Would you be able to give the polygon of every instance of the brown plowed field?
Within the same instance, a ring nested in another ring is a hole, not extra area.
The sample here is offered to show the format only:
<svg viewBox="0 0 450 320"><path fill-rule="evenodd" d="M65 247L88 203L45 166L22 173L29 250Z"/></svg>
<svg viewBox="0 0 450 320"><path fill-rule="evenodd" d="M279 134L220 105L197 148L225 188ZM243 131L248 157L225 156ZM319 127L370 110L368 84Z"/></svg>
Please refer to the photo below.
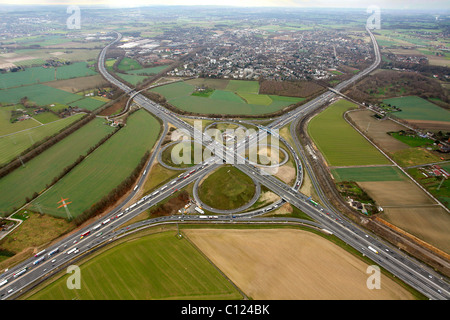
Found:
<svg viewBox="0 0 450 320"><path fill-rule="evenodd" d="M385 208L382 218L396 226L397 226L409 233L445 252L450 254L450 216L444 209L439 206L423 206L425 207L403 208Z"/></svg>
<svg viewBox="0 0 450 320"><path fill-rule="evenodd" d="M422 191L415 183L410 180L406 180L402 181L388 181L366 182L358 182L359 185L368 193L370 197L374 199L376 203L382 206L401 206L432 205L436 203Z"/></svg>
<svg viewBox="0 0 450 320"><path fill-rule="evenodd" d="M333 300L346 299L364 300L379 299L413 299L413 295L385 276L381 275L381 290L368 290L366 283L370 274L366 273L368 265L338 246L315 234L306 231L290 229L239 230L223 229L192 229L183 231L190 240L227 276L249 297L263 300L272 299L276 300L325 299Z"/></svg>
<svg viewBox="0 0 450 320"><path fill-rule="evenodd" d="M409 146L401 142L388 134L386 132L394 132L406 129L402 126L390 120L378 120L371 116L375 113L369 110L359 110L357 111L349 112L348 116L357 126L363 132L374 140L376 144L384 150L390 153L401 150L409 148Z"/></svg>

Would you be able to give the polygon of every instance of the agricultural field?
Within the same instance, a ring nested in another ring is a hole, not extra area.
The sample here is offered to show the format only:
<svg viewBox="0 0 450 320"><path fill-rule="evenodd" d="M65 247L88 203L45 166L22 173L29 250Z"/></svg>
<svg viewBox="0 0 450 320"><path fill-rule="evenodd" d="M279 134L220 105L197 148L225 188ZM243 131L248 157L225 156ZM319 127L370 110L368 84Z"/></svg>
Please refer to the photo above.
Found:
<svg viewBox="0 0 450 320"><path fill-rule="evenodd" d="M395 152L391 155L392 159L398 164L403 167L407 167L412 166L436 162L440 162L441 161L440 157L439 157L428 150L424 148L420 147L412 147L407 149L406 149Z"/></svg>
<svg viewBox="0 0 450 320"><path fill-rule="evenodd" d="M0 137L4 135L10 134L27 129L41 125L36 121L30 119L23 121L17 121L13 123L10 121L11 117L11 112L18 110L24 110L24 106L19 104L18 105L8 106L0 106Z"/></svg>
<svg viewBox="0 0 450 320"><path fill-rule="evenodd" d="M142 67L136 60L126 57L124 57L120 62L117 67L117 68L121 71L127 72L133 70L138 70L142 69Z"/></svg>
<svg viewBox="0 0 450 320"><path fill-rule="evenodd" d="M273 95L258 95L259 85L257 81L202 79L194 79L183 82L174 83L151 89L152 92L158 93L165 97L169 103L182 110L195 113L206 114L259 115L276 112L292 104L300 102L304 100L303 98L285 97ZM197 94L196 87L201 87L215 90L205 95Z"/></svg>
<svg viewBox="0 0 450 320"><path fill-rule="evenodd" d="M411 293L383 274L381 280L382 285L380 290L369 290L366 285L368 263L351 254L331 241L308 231L291 229L190 229L183 231L190 240L234 283L249 297L256 300L297 300L346 299L353 300L368 299L372 300L381 299L416 299Z"/></svg>
<svg viewBox="0 0 450 320"><path fill-rule="evenodd" d="M417 136L409 136L405 134L401 134L401 132L394 132L389 134L392 136L403 143L404 143L411 147L418 147L434 143L434 140Z"/></svg>
<svg viewBox="0 0 450 320"><path fill-rule="evenodd" d="M255 194L255 185L252 179L238 169L232 166L222 166L204 179L199 185L199 198L206 204L217 209L225 209L225 210L238 208L249 202ZM220 180L220 184L216 182Z"/></svg>
<svg viewBox="0 0 450 320"><path fill-rule="evenodd" d="M391 162L386 158L373 146L347 123L343 118L343 114L348 110L355 107L354 104L345 100L339 100L331 105L311 120L308 126L308 132L316 145L330 166L374 165L387 164Z"/></svg>
<svg viewBox="0 0 450 320"><path fill-rule="evenodd" d="M12 134L0 136L0 164L4 164L12 160L34 144L45 139L45 138L55 134L67 127L72 123L84 116L84 114L77 114L72 116L35 127L23 130ZM35 121L30 119L24 121Z"/></svg>
<svg viewBox="0 0 450 320"><path fill-rule="evenodd" d="M131 70L127 71L128 74L147 75L153 75L157 74L162 71L168 67L168 65L162 65L160 66L154 67L144 68L137 70Z"/></svg>
<svg viewBox="0 0 450 320"><path fill-rule="evenodd" d="M22 86L59 80L96 75L97 73L88 68L86 62L77 62L75 63L55 68L51 68L37 67L27 68L23 71L13 72L2 74L0 74L0 88L4 89Z"/></svg>
<svg viewBox="0 0 450 320"><path fill-rule="evenodd" d="M45 213L65 218L66 214L64 210L57 210L56 205L62 196L69 198L72 202L69 208L72 216L76 217L89 208L116 187L132 173L146 152L151 150L159 135L160 125L156 119L144 110L138 110L128 118L126 126L118 132L85 159L49 190L31 203L34 204L39 203Z"/></svg>
<svg viewBox="0 0 450 320"><path fill-rule="evenodd" d="M336 168L332 168L331 171L334 177L338 182L343 181L353 181L357 182L372 181L401 181L406 179L406 177L398 168L391 166L378 166L374 167L352 167Z"/></svg>
<svg viewBox="0 0 450 320"><path fill-rule="evenodd" d="M89 149L94 146L105 136L113 131L113 128L104 124L104 119L96 118L40 154L25 164L25 167L20 167L2 178L0 178L0 187L2 191L0 194L0 215L4 215L13 211L13 208L18 208L24 204L26 198L31 199L34 192L41 193L46 187L46 185L50 185L53 179L63 172L64 168L75 162L80 155L86 155Z"/></svg>
<svg viewBox="0 0 450 320"><path fill-rule="evenodd" d="M192 300L219 300L228 299L237 300L243 298L234 286L185 238L178 239L173 231L167 231L130 240L110 248L84 263L80 265L82 277L80 290L68 290L66 284L68 274L62 277L31 296L30 300L159 300L187 299Z"/></svg>
<svg viewBox="0 0 450 320"><path fill-rule="evenodd" d="M388 132L397 132L405 129L403 126L389 119L381 120L374 117L374 113L369 110L356 110L348 113L348 118L353 121L360 130L374 141L382 149L389 153L407 149L408 145L388 134Z"/></svg>
<svg viewBox="0 0 450 320"><path fill-rule="evenodd" d="M83 105L88 101L93 100L91 105L98 105L98 101L92 98L86 98L77 94L72 93L61 90L42 84L29 85L31 86L20 87L2 90L0 92L0 103L7 104L18 104L22 98L27 97L27 101L31 104L35 104L39 106L48 106L57 103L65 105L77 104L80 99L85 101L80 103Z"/></svg>
<svg viewBox="0 0 450 320"><path fill-rule="evenodd" d="M394 115L402 119L409 120L436 121L443 121L450 122L450 112L428 101L416 96L409 96L405 97L392 98L383 100L384 103L393 105L398 107L403 111L397 112Z"/></svg>

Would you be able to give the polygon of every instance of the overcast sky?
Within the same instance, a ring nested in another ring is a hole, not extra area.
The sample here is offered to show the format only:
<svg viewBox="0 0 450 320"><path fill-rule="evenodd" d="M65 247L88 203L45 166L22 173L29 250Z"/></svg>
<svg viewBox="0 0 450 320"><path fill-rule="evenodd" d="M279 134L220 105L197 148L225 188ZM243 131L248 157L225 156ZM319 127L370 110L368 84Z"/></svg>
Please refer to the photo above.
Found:
<svg viewBox="0 0 450 320"><path fill-rule="evenodd" d="M375 5L383 9L396 9L400 8L407 9L450 9L450 0L415 0L230 0L224 1L202 0L0 0L0 4L47 5L55 4L62 5L105 5L115 7L131 7L157 5L224 5L244 7L266 6L271 7L329 7L352 8L366 8L371 5Z"/></svg>

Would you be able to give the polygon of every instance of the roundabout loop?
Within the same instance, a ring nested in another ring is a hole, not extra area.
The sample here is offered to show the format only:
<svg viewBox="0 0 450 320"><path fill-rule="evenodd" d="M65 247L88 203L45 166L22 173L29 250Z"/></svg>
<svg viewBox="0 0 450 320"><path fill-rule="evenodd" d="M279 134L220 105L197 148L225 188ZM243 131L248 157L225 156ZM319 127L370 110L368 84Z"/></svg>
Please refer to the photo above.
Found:
<svg viewBox="0 0 450 320"><path fill-rule="evenodd" d="M193 195L196 202L204 209L208 211L220 214L231 214L241 212L247 209L253 205L257 201L260 196L261 192L261 187L260 183L251 177L250 176L255 185L255 193L252 199L247 203L239 208L226 210L224 209L217 209L210 206L202 202L198 194L199 183L202 181L205 176L209 174L208 172L196 179L193 189ZM217 169L221 165L216 165Z"/></svg>

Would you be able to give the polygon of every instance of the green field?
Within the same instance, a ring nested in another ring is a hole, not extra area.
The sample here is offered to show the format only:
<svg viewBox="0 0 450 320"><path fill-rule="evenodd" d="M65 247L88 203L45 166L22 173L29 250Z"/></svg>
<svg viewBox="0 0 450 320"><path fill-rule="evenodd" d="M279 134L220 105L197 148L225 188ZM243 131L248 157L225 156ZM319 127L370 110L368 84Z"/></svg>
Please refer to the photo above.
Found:
<svg viewBox="0 0 450 320"><path fill-rule="evenodd" d="M391 156L394 161L399 165L403 167L413 166L415 165L431 163L440 161L440 158L429 151L423 148L419 147L410 148L394 152Z"/></svg>
<svg viewBox="0 0 450 320"><path fill-rule="evenodd" d="M96 150L49 190L37 199L45 213L56 216L66 217L65 211L56 209L57 202L64 196L72 201L69 208L73 217L77 216L97 202L116 187L131 174L147 151L151 150L158 137L160 130L160 124L155 118L144 110L139 110L128 118L126 126L117 133Z"/></svg>
<svg viewBox="0 0 450 320"><path fill-rule="evenodd" d="M383 167L356 167L340 168L336 168L330 169L336 181L353 181L357 182L378 181L400 181L405 179L406 177L398 168L390 166Z"/></svg>
<svg viewBox="0 0 450 320"><path fill-rule="evenodd" d="M125 72L133 70L137 70L142 69L142 67L136 60L126 57L120 61L120 62L117 67L120 71L124 71Z"/></svg>
<svg viewBox="0 0 450 320"><path fill-rule="evenodd" d="M399 132L394 132L389 134L398 140L412 147L417 147L429 144L433 144L434 140L417 136L408 136L404 134L400 134Z"/></svg>
<svg viewBox="0 0 450 320"><path fill-rule="evenodd" d="M229 166L223 166L218 169L201 182L199 188L199 198L206 204L217 209L225 209L225 210L238 208L249 202L255 194L255 186L253 180L248 176L235 167Z"/></svg>
<svg viewBox="0 0 450 320"><path fill-rule="evenodd" d="M144 76L136 74L130 74L116 73L117 77L118 76L125 81L135 86L139 83L149 78L147 77L149 76Z"/></svg>
<svg viewBox="0 0 450 320"><path fill-rule="evenodd" d="M169 103L182 110L195 113L204 114L253 115L258 115L272 113L280 110L292 104L302 101L305 99L268 95L258 95L252 92L259 88L258 82L252 81L227 80L207 79L196 79L183 82L178 82L151 89L151 91L159 93L166 98ZM191 95L196 90L196 86L206 86L211 89L216 89L208 96ZM229 90L230 86L233 89L239 89L235 92Z"/></svg>
<svg viewBox="0 0 450 320"><path fill-rule="evenodd" d="M78 114L62 119L22 131L13 134L0 137L0 164L6 163L12 160L35 143L43 140L47 137L51 136L70 125L70 124L84 116L84 114ZM35 121L33 120L25 120L28 121Z"/></svg>
<svg viewBox="0 0 450 320"><path fill-rule="evenodd" d="M399 107L403 111L399 112L395 112L395 116L403 119L418 120L445 121L450 122L450 112L428 101L416 96L409 96L405 97L401 97L388 99L383 100L384 103Z"/></svg>
<svg viewBox="0 0 450 320"><path fill-rule="evenodd" d="M23 105L19 105L0 107L0 136L13 133L19 131L27 129L38 126L40 124L32 119L28 119L23 121L19 121L12 123L10 122L11 116L11 111L20 109L24 110Z"/></svg>
<svg viewBox="0 0 450 320"><path fill-rule="evenodd" d="M27 68L23 71L0 74L0 88L4 89L9 88L52 81L59 80L96 75L96 72L88 68L86 62L77 62L72 64L55 68L51 68L37 67Z"/></svg>
<svg viewBox="0 0 450 320"><path fill-rule="evenodd" d="M27 97L29 101L36 104L40 106L47 106L51 104L58 103L66 105L71 105L71 103L85 98L79 95L54 88L41 84L32 85L23 87L12 88L4 90L0 90L0 103L11 104L18 104L22 98Z"/></svg>
<svg viewBox="0 0 450 320"><path fill-rule="evenodd" d="M160 300L164 299L193 300L200 300L205 299L218 300L228 299L233 300L242 299L241 295L231 283L186 239L177 239L174 231L168 231L125 242L113 247L81 265L81 290L68 290L66 283L69 275L65 275L29 298L33 300Z"/></svg>
<svg viewBox="0 0 450 320"><path fill-rule="evenodd" d="M362 136L347 123L343 118L344 112L356 106L354 104L345 100L339 100L331 105L311 120L308 126L308 132L330 166L374 165L375 164L391 164L389 160L385 157Z"/></svg>
<svg viewBox="0 0 450 320"><path fill-rule="evenodd" d="M0 215L10 213L14 207L18 208L25 203L25 197L31 198L34 192L38 193L45 189L47 184L51 183L53 178L57 176L63 172L64 168L74 163L80 155L86 155L89 149L109 133L113 131L113 128L104 124L104 119L96 118L87 124L54 145L28 162L25 167L20 167L4 177L0 179L0 188L2 191L0 194Z"/></svg>
<svg viewBox="0 0 450 320"><path fill-rule="evenodd" d="M168 65L164 65L160 66L147 68L143 68L138 70L131 70L127 71L128 74L147 75L153 75L157 74L162 71L168 67Z"/></svg>
<svg viewBox="0 0 450 320"><path fill-rule="evenodd" d="M257 81L236 80L230 80L226 88L226 90L234 92L240 92L258 94L259 92L259 82Z"/></svg>
<svg viewBox="0 0 450 320"><path fill-rule="evenodd" d="M253 104L264 105L268 106L268 105L272 104L273 100L267 95L263 95L251 93L239 92L237 94L241 97L249 104Z"/></svg>

